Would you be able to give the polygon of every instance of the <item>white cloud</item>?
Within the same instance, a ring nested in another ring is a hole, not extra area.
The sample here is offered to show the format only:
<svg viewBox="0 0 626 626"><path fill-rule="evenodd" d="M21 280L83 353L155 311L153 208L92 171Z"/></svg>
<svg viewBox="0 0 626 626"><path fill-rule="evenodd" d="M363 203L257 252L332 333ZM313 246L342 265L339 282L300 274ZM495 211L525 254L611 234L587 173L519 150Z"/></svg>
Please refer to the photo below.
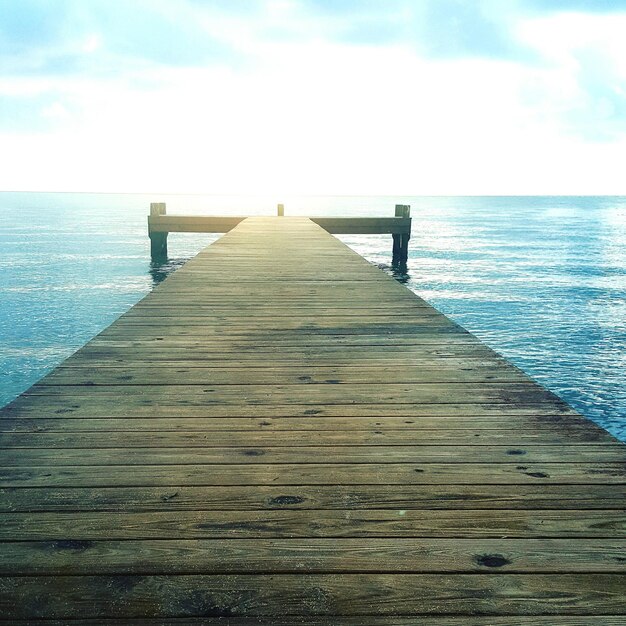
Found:
<svg viewBox="0 0 626 626"><path fill-rule="evenodd" d="M619 105L624 93L610 82L624 77L626 53L619 32L626 24L610 16L595 16L586 31L577 15L560 14L540 19L515 19L517 41L544 61L529 62L507 57L421 56L411 38L367 45L324 36L323 19L312 32L302 20L302 2L261 3L253 21L244 13L204 12L202 2L187 7L198 28L234 52L228 60L188 65L161 64L156 49L147 57L124 64L121 52L107 48L107 34L91 28L73 42L82 55L105 62L108 72L82 71L56 75L0 78L0 93L7 111L33 97L32 128L5 129L0 157L0 188L60 190L171 191L232 193L392 193L413 194L620 193L623 176L614 163L625 146ZM593 51L604 69L595 84L583 62ZM605 125L597 130L596 120L602 118Z"/></svg>

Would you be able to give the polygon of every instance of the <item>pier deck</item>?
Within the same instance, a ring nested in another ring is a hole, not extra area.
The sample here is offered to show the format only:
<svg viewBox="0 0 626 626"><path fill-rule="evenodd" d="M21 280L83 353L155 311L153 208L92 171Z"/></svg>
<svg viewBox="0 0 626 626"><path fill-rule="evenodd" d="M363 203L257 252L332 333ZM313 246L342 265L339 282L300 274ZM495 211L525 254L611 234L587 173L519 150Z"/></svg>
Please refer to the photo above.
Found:
<svg viewBox="0 0 626 626"><path fill-rule="evenodd" d="M384 625L540 625L625 624L626 515L624 511L626 447L525 376L473 337L306 218L250 218L210 245L103 332L1 412L0 620L76 624L243 624Z"/></svg>

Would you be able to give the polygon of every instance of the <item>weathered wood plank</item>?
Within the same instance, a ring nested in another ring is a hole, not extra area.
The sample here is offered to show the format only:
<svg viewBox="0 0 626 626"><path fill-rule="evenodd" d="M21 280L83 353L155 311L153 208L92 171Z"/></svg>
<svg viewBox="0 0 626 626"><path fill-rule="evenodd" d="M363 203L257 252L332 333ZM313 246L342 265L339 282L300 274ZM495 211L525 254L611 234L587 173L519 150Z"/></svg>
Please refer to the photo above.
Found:
<svg viewBox="0 0 626 626"><path fill-rule="evenodd" d="M354 306L357 302L343 303L321 303L316 300L307 302L305 306L294 304L293 298L284 302L268 304L246 304L245 299L206 303L201 298L194 303L193 298L186 298L178 302L164 296L159 298L146 298L141 307L133 307L124 314L125 319L131 319L158 317L174 317L179 315L187 317L224 317L241 322L249 319L284 318L317 319L363 317L363 312ZM364 299L357 301L365 309L369 318L407 316L420 314L433 315L437 313L426 302L417 300L395 303L378 303L374 306L369 306L370 299Z"/></svg>
<svg viewBox="0 0 626 626"><path fill-rule="evenodd" d="M101 367L114 367L124 363L130 366L151 364L156 367L176 367L183 363L187 367L254 367L260 365L277 365L277 349L259 347L257 351L245 350L223 351L206 344L202 346L188 344L160 347L153 342L135 342L134 347L119 347L116 342L106 345L99 341L99 345L90 344L65 360L64 365L70 367L91 367L96 359ZM298 350L284 345L280 357L280 364L298 363L303 364L336 366L358 364L381 367L389 366L420 365L431 359L463 362L493 359L494 355L485 348L472 348L456 344L452 344L446 348L430 346L394 346L392 355L388 349L362 346L351 348L349 352L329 346L320 346L314 349L304 347Z"/></svg>
<svg viewBox="0 0 626 626"><path fill-rule="evenodd" d="M368 463L285 464L277 465L260 464L196 465L72 465L0 467L0 487L158 486L263 485L358 485L493 484L526 485L535 483L554 484L626 484L626 463L527 463L521 460L517 463Z"/></svg>
<svg viewBox="0 0 626 626"><path fill-rule="evenodd" d="M124 624L130 626L259 626L259 618L217 617L176 617L143 619L139 618L124 618ZM306 626L365 626L416 626L415 617L367 615L356 617L329 615L324 617L306 616ZM506 617L489 616L488 621L489 626L596 626L596 618L588 616L541 616L514 615ZM419 616L419 624L423 626L486 626L485 617L457 616L436 617L428 616ZM86 619L71 620L72 626L119 626L120 620L101 618L96 620ZM32 619L13 622L22 626L68 626L66 621ZM303 622L301 617L272 617L272 626L302 626ZM601 615L602 626L623 626L624 615Z"/></svg>
<svg viewBox="0 0 626 626"><path fill-rule="evenodd" d="M40 487L12 487L0 488L0 510L4 512L61 512L100 511L115 512L223 510L234 511L261 510L315 510L310 519L316 521L319 509L343 510L349 520L348 512L359 510L431 510L439 512L450 510L461 519L460 511L481 509L490 512L504 510L511 511L538 510L537 523L541 524L545 510L568 510L591 511L602 510L623 511L626 492L626 484L552 484L544 483L507 485L491 484L465 485L399 484L390 489L388 485L257 485L198 486L166 485L162 486L104 487L60 487L51 485ZM81 515L77 515L76 525L80 525ZM498 519L500 513L493 513L494 519Z"/></svg>
<svg viewBox="0 0 626 626"><path fill-rule="evenodd" d="M331 234L385 234L410 233L411 229L411 218L359 218L311 217L310 219Z"/></svg>
<svg viewBox="0 0 626 626"><path fill-rule="evenodd" d="M507 446L507 450L518 450L526 446L567 446L571 455L574 445L596 444L602 441L611 444L617 442L600 430L581 428L556 429L552 428L536 429L532 421L522 422L518 430L504 430L500 422L483 424L479 429L471 418L451 429L446 429L447 423L430 430L414 428L390 429L386 425L374 426L377 430L356 430L358 420L347 420L344 429L330 430L317 430L314 423L309 430L300 430L281 424L279 419L265 426L256 421L257 430L245 429L245 419L227 421L232 430L213 424L214 420L174 419L157 418L128 420L104 419L43 419L37 420L1 420L0 425L0 448L131 448L136 447L155 448L235 447L259 448L284 446L291 448L296 437L299 446L379 446L400 445ZM239 431L235 430L237 422L244 422Z"/></svg>
<svg viewBox="0 0 626 626"><path fill-rule="evenodd" d="M176 215L169 215L149 216L148 221L149 228L151 232L197 232L220 233L227 232L236 226L246 218L244 217L208 217Z"/></svg>
<svg viewBox="0 0 626 626"><path fill-rule="evenodd" d="M312 574L353 573L452 573L459 574L492 572L529 573L626 573L626 560L623 556L626 543L625 539L580 539L574 543L569 539L467 539L345 538L269 539L256 537L252 539L83 540L67 539L35 542L31 541L5 542L1 544L3 558L0 562L0 576L38 575L55 576L71 573L75 575L88 575L96 571L101 575L220 574L295 574L302 571Z"/></svg>
<svg viewBox="0 0 626 626"><path fill-rule="evenodd" d="M480 575L418 574L389 574L287 575L261 576L250 575L106 576L6 577L0 580L0 603L5 613L22 620L45 616L57 619L83 618L87 613L94 617L236 616L272 618L277 615L325 616L346 615L533 615L576 615L626 613L626 597L623 593L625 577L613 574L580 574L526 575L501 573Z"/></svg>
<svg viewBox="0 0 626 626"><path fill-rule="evenodd" d="M229 315L214 312L209 315L199 315L193 312L165 315L161 309L161 315L122 315L116 322L116 328L147 325L160 326L201 326L209 328L216 326L221 328L234 327L243 330L259 327L269 331L280 331L293 328L307 330L318 328L333 328L337 326L360 326L368 325L385 327L392 324L396 326L414 326L418 324L442 325L447 326L451 324L450 320L434 310L424 307L418 309L419 313L413 312L405 314L384 314L376 315L359 313L353 310L351 315L331 315L321 316L310 313L286 316L253 316Z"/></svg>
<svg viewBox="0 0 626 626"><path fill-rule="evenodd" d="M501 464L516 461L520 464L542 463L575 464L583 468L586 463L597 465L605 463L622 464L626 473L626 461L623 448L619 443L579 446L526 446L520 449L507 446L456 446L398 445L360 446L354 445L332 446L230 447L215 447L207 440L204 446L155 447L51 448L9 448L2 451L2 465L12 467L24 467L89 465L165 465L244 464L249 465L290 464L315 464L322 468L321 458L326 464L376 464L380 465L445 463L450 464ZM381 467L379 473L385 470Z"/></svg>
<svg viewBox="0 0 626 626"><path fill-rule="evenodd" d="M211 402L206 396L203 402L197 404L185 398L162 397L157 404L146 398L138 399L135 405L111 402L89 402L75 396L57 399L47 395L44 401L33 402L32 396L24 394L2 409L1 417L39 417L62 416L68 418L103 417L122 417L130 419L140 417L157 417L250 418L302 417L315 424L317 419L330 416L335 417L377 418L402 417L408 420L417 420L423 418L449 418L470 417L497 418L531 416L547 422L567 424L581 418L573 410L562 402L549 401L536 401L526 398L522 401L505 403L472 402L431 404L417 403L339 403L307 402L264 404L250 402L247 395L242 395L247 399L246 404Z"/></svg>
<svg viewBox="0 0 626 626"><path fill-rule="evenodd" d="M164 335L174 338L212 338L220 342L230 339L248 336L252 333L265 332L265 340L272 341L275 336L278 340L298 341L298 345L307 345L310 337L312 346L329 340L337 336L354 336L357 343L364 334L384 339L388 335L393 335L395 341L399 341L403 335L418 335L422 333L429 335L440 333L453 336L465 336L465 332L459 329L449 321L439 318L412 318L410 323L395 322L391 323L372 322L366 325L347 322L325 326L319 325L315 327L309 324L296 322L285 327L268 328L260 325L239 326L217 325L192 325L180 326L176 324L166 324L163 318L152 324L116 324L101 332L99 338L106 339L124 340L131 339L155 339Z"/></svg>
<svg viewBox="0 0 626 626"><path fill-rule="evenodd" d="M382 383L359 384L339 383L335 378L320 384L293 384L242 385L235 382L228 385L168 385L164 387L148 385L135 385L97 386L93 385L57 386L35 385L23 397L33 401L36 397L45 396L45 401L52 409L56 404L71 405L76 401L81 401L83 405L110 402L112 398L121 400L129 407L149 401L155 404L168 404L173 407L182 403L190 406L214 403L242 405L242 400L249 404L344 404L348 398L351 404L389 403L456 404L465 403L514 404L528 402L558 402L551 393L531 382L497 383Z"/></svg>
<svg viewBox="0 0 626 626"><path fill-rule="evenodd" d="M586 433L611 438L606 431L579 415L561 414L543 414L540 409L535 413L511 412L507 406L501 407L501 413L482 413L474 414L469 410L460 414L456 406L456 415L441 414L404 416L399 413L397 404L390 409L391 414L369 415L359 415L353 406L334 405L334 409L339 413L346 409L352 409L354 414L337 415L318 413L302 414L303 407L277 407L273 415L253 417L235 414L230 407L225 416L214 414L197 417L172 416L166 417L138 417L130 415L124 418L106 417L79 417L63 414L52 416L28 417L8 414L0 419L0 432L61 432L69 430L104 430L189 431L203 430L210 431L248 431L252 437L256 431L314 431L321 434L327 431L355 431L358 437L369 431L419 431L426 437L442 432L444 436L457 436L447 432L453 430L464 430L457 435L468 434L472 431L492 430L495 437L500 432L512 435L516 433L533 438L542 438L541 431L553 431L554 435L561 434L565 437L571 432L574 442L579 434ZM435 405L438 410L442 405Z"/></svg>
<svg viewBox="0 0 626 626"><path fill-rule="evenodd" d="M333 510L300 508L287 510L210 510L188 511L183 510L140 512L132 511L121 513L83 511L80 516L75 512L4 513L0 533L0 541L48 541L69 539L84 541L119 539L175 539L328 538L382 537L415 538L488 538L503 540L501 548L490 550L500 552L510 539L549 538L602 538L623 541L626 537L626 512L609 510L582 511L578 510L453 510L395 509L365 510L359 509ZM570 549L577 550L578 542L569 542ZM565 544L555 546L554 556ZM465 543L475 550L478 543ZM282 496L284 502L291 496ZM164 508L168 501L161 501Z"/></svg>
<svg viewBox="0 0 626 626"><path fill-rule="evenodd" d="M232 335L226 338L216 334L192 336L166 334L144 337L111 337L100 334L91 341L89 346L106 348L115 347L145 347L157 345L161 348L193 348L223 350L227 346L229 351L273 351L275 355L285 350L292 352L318 348L335 350L340 347L349 347L350 352L355 348L365 347L370 348L402 349L415 346L429 346L440 349L452 349L456 346L477 346L476 339L467 333L459 331L447 332L444 337L440 332L426 330L422 333L416 333L398 337L390 333L386 334L363 333L350 335L343 335L339 333L322 335L310 335L294 332L289 335L260 336L254 338L249 334Z"/></svg>
<svg viewBox="0 0 626 626"><path fill-rule="evenodd" d="M207 368L178 366L169 368L161 367L136 367L120 366L113 368L92 367L88 368L60 367L38 382L38 386L47 385L151 385L234 384L269 385L278 383L285 384L366 384L376 378L380 383L473 382L527 382L528 378L520 372L501 363L485 361L473 362L469 359L464 368L455 363L450 364L433 362L431 366L404 365L398 370L349 366L321 367L294 364L289 367L272 366L229 368Z"/></svg>

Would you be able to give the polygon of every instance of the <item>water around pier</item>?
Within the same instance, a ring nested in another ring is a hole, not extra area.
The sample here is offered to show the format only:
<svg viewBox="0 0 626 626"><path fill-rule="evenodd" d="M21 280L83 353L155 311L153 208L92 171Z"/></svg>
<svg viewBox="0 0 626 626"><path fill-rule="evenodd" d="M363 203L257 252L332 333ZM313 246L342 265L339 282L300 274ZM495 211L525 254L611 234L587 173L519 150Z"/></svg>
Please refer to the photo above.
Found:
<svg viewBox="0 0 626 626"><path fill-rule="evenodd" d="M276 202L285 202L287 215L393 215L394 203L411 204L414 221L408 268L404 283L582 412L625 440L626 434L626 198L514 197L413 198L409 197L227 198L194 196L0 193L0 361L0 405L9 401L114 320L168 274L217 236L205 235L170 235L171 262L165 267L150 267L146 219L149 201L166 201L169 213L273 214ZM363 256L388 270L392 245L388 236L344 236L344 240Z"/></svg>

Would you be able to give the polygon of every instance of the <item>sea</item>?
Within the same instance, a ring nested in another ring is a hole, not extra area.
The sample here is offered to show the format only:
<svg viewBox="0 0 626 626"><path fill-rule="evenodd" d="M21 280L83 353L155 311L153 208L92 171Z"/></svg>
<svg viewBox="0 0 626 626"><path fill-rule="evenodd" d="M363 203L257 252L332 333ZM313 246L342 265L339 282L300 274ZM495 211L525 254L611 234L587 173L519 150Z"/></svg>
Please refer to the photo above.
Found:
<svg viewBox="0 0 626 626"><path fill-rule="evenodd" d="M626 197L547 197L299 196L270 197L246 196L0 192L0 405L8 403L121 315L173 271L220 235L194 234L169 234L169 261L163 265L150 264L147 216L150 202L166 202L168 214L275 215L277 203L284 203L286 215L337 216L393 216L395 204L410 204L414 224L406 273L393 272L391 265L391 236L341 236L351 248L396 278L572 406L622 440L626 440Z"/></svg>

